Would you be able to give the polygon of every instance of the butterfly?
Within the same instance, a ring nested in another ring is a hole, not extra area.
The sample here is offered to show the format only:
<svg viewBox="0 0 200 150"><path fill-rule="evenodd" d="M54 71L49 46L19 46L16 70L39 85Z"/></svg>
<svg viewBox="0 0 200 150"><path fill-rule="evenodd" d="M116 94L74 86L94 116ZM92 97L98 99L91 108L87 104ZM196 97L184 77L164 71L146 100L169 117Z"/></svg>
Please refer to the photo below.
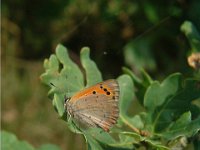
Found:
<svg viewBox="0 0 200 150"><path fill-rule="evenodd" d="M72 120L77 123L82 124L87 127L97 127L101 128L105 131L108 132L113 125L116 124L117 120L119 116L119 105L118 107L119 99L119 85L117 81L113 79L110 79L92 86L76 93L70 98L65 98L65 102L64 105L65 109L70 117L72 117Z"/></svg>

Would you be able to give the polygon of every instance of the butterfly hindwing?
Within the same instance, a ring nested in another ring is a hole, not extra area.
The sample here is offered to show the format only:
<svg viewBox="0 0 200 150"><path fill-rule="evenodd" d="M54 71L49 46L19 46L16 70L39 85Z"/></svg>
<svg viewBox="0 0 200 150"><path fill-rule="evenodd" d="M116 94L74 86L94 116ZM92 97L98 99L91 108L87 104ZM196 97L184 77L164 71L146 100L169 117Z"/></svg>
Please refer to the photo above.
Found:
<svg viewBox="0 0 200 150"><path fill-rule="evenodd" d="M79 92L72 97L67 104L67 107L68 111L74 120L76 120L89 127L100 127L106 131L109 131L110 127L114 124L115 124L119 115L118 101L119 99L119 88L118 84L116 80L107 80L107 81L99 83L93 86Z"/></svg>

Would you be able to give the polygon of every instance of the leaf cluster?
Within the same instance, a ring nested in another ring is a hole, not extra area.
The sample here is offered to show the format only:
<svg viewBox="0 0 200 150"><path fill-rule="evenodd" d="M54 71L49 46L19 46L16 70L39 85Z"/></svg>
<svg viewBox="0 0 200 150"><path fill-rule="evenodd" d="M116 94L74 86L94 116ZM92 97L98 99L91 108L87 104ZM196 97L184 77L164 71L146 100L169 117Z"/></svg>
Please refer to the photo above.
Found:
<svg viewBox="0 0 200 150"><path fill-rule="evenodd" d="M132 149L142 147L153 149L169 149L181 143L179 139L191 137L198 133L200 126L200 109L194 102L200 99L200 81L194 78L186 79L179 73L175 73L170 75L160 83L159 81L154 80L143 70L143 77L139 78L134 75L132 71L127 68L123 68L125 74L122 75L117 78L120 88L120 101L119 99L120 117L118 123L115 128L112 129L110 134L102 131L99 129L94 128L79 132L79 133L83 134L86 140L88 149ZM52 82L56 87L51 86L51 90L49 92L49 96L53 98L52 103L61 118L65 121L67 121L66 114L64 107L64 97L65 93L69 98L76 92L81 90L86 87L90 86L102 81L102 76L95 63L90 59L89 54L90 50L86 47L81 50L80 55L81 63L85 73L85 79L84 75L78 66L71 60L65 47L59 44L56 49L56 54L51 55L50 58L45 60L44 65L46 71L41 76L41 81L48 85ZM139 101L144 110L136 114L130 115L128 112L135 109L132 103L136 98ZM77 133L77 127L73 125L73 123L69 121L68 126L73 132ZM178 141L174 143L171 144L172 141Z"/></svg>

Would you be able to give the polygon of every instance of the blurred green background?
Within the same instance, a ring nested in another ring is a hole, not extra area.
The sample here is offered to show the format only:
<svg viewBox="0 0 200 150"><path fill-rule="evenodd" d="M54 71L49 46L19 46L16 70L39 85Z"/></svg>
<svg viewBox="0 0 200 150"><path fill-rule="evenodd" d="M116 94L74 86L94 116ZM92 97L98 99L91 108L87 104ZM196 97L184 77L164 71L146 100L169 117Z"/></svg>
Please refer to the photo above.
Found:
<svg viewBox="0 0 200 150"><path fill-rule="evenodd" d="M72 133L68 130L65 122L58 118L57 114L52 107L51 102L47 97L48 88L41 84L39 78L40 74L44 72L43 65L44 58L48 58L54 51L57 44L62 43L69 49L71 58L80 65L79 52L83 46L89 46L91 49L91 57L95 61L102 72L104 79L115 78L122 73L121 66L129 66L136 74L140 75L140 68L144 68L154 79L162 79L167 75L174 72L181 72L187 76L191 75L192 71L187 64L187 56L190 52L190 47L189 43L184 35L180 30L181 24L186 20L190 20L197 28L200 32L200 0L174 0L162 1L154 0L150 1L146 0L141 1L125 0L99 0L95 1L85 0L61 0L57 1L53 0L31 0L27 1L23 0L6 0L2 1L1 46L1 123L1 129L14 133L20 139L26 140L37 147L45 143L50 143L59 145L63 149L85 149L85 144L84 139L80 136Z"/></svg>

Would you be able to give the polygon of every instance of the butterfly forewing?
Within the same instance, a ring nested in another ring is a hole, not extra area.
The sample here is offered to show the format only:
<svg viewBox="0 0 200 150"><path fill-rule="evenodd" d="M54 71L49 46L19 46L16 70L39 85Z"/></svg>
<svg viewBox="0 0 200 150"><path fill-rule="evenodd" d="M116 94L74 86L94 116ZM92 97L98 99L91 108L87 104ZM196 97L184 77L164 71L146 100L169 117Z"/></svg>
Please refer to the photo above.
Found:
<svg viewBox="0 0 200 150"><path fill-rule="evenodd" d="M117 122L117 119L119 115L118 101L119 99L119 88L118 84L116 80L107 80L107 81L99 83L93 86L83 90L74 95L68 102L66 108L68 112L73 118L75 120L89 127L100 127L106 131L109 131L110 127Z"/></svg>

